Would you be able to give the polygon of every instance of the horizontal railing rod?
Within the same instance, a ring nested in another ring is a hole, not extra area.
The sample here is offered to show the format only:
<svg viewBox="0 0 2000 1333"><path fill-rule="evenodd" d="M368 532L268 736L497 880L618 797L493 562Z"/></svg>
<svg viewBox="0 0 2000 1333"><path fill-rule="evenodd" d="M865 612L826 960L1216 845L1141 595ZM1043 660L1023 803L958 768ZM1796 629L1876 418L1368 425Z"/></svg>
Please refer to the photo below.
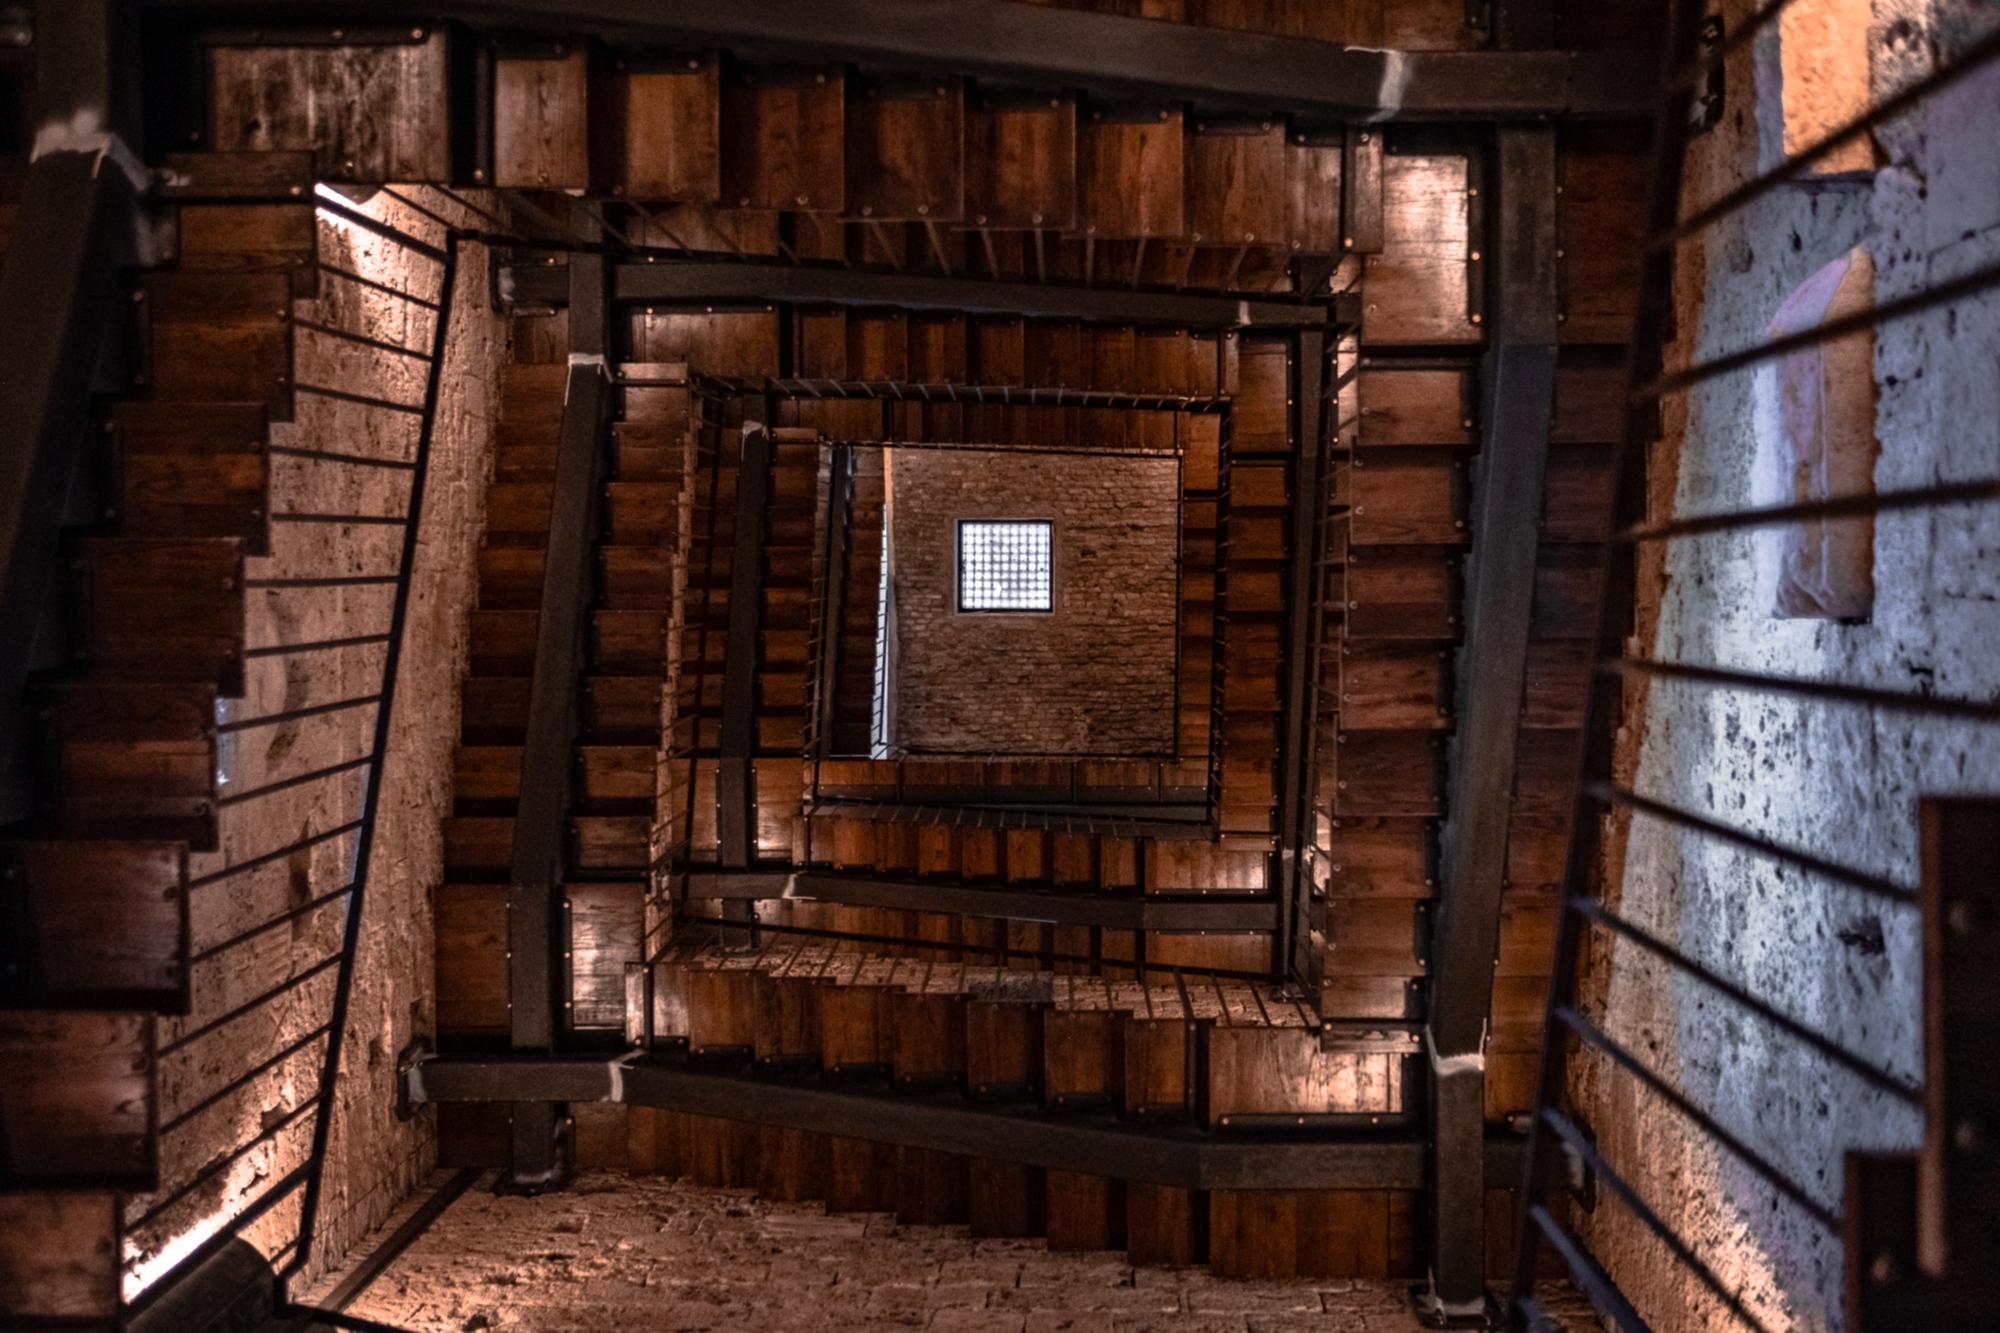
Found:
<svg viewBox="0 0 2000 1333"><path fill-rule="evenodd" d="M1915 904L1915 891L1883 878L1776 843L1763 837L1611 784L1591 783L1586 786L1588 794L1599 801L1628 808L1644 815L1721 840L1807 872L1907 904Z"/></svg>
<svg viewBox="0 0 2000 1333"><path fill-rule="evenodd" d="M335 338L423 362L430 360L430 352L357 332L294 317L291 322L295 328Z"/></svg>
<svg viewBox="0 0 2000 1333"><path fill-rule="evenodd" d="M381 693L312 706L223 723L216 727L218 734L229 734L375 704L382 699Z"/></svg>
<svg viewBox="0 0 2000 1333"><path fill-rule="evenodd" d="M1875 689L1858 686L1688 664L1627 657L1598 664L1599 673L1645 676L1851 703L1884 709L1954 717L1975 721L2000 721L2000 704Z"/></svg>
<svg viewBox="0 0 2000 1333"><path fill-rule="evenodd" d="M228 1219L226 1223L203 1241L173 1269L172 1273L192 1273L236 1236L259 1220L282 1200L294 1193L305 1184L311 1173L311 1164L304 1164L281 1177L249 1204ZM168 1282L157 1280L143 1291L124 1311L128 1316L143 1311L169 1289ZM137 1224L127 1223L126 1230L133 1230Z"/></svg>
<svg viewBox="0 0 2000 1333"><path fill-rule="evenodd" d="M1863 1081L1913 1106L1923 1106L1922 1086L1880 1068L1793 1019L1663 941L1627 921L1592 900L1578 899L1569 904L1572 910L1602 928L1629 941L1666 962L1771 1024Z"/></svg>
<svg viewBox="0 0 2000 1333"><path fill-rule="evenodd" d="M1638 1220L1671 1252L1679 1263L1691 1272L1743 1322L1760 1333L1769 1333L1768 1327L1745 1307L1741 1300L1618 1172L1609 1165L1591 1142L1583 1136L1567 1118L1554 1108L1544 1108L1542 1118L1585 1163Z"/></svg>
<svg viewBox="0 0 2000 1333"><path fill-rule="evenodd" d="M188 889L203 887L289 857L299 851L359 830L363 825L363 820L356 819L295 841L275 850L232 864L188 881Z"/></svg>
<svg viewBox="0 0 2000 1333"><path fill-rule="evenodd" d="M315 641L296 644L282 644L262 646L245 650L242 656L246 659L276 657L383 644L388 641L389 636L385 633Z"/></svg>
<svg viewBox="0 0 2000 1333"><path fill-rule="evenodd" d="M299 383L294 385L295 392L415 415L423 415L425 408L420 404L409 404L398 401L315 384Z"/></svg>
<svg viewBox="0 0 2000 1333"><path fill-rule="evenodd" d="M285 589L290 588L302 589L393 585L398 581L398 575L354 575L344 576L246 579L243 584L247 588Z"/></svg>
<svg viewBox="0 0 2000 1333"><path fill-rule="evenodd" d="M1664 375L1639 390L1635 396L1642 404L1745 368L1886 324L2000 286L2000 263L1993 263L1932 287L1753 346L1702 361Z"/></svg>
<svg viewBox="0 0 2000 1333"><path fill-rule="evenodd" d="M1597 1261L1575 1241L1541 1203L1535 1203L1528 1210L1529 1218L1564 1259L1576 1284L1600 1314L1614 1321L1620 1333L1653 1333L1649 1326Z"/></svg>
<svg viewBox="0 0 2000 1333"><path fill-rule="evenodd" d="M387 526L404 526L410 521L408 515L371 515L340 513L283 512L271 514L271 521L277 523L324 524L362 526L376 525Z"/></svg>
<svg viewBox="0 0 2000 1333"><path fill-rule="evenodd" d="M314 898L191 955L188 964L194 966L309 914L351 893L355 887L350 883Z"/></svg>
<svg viewBox="0 0 2000 1333"><path fill-rule="evenodd" d="M268 446L267 452L274 455L360 466L406 471L413 470L415 466L414 462L396 459L389 459L325 450L311 449L289 446Z"/></svg>
<svg viewBox="0 0 2000 1333"><path fill-rule="evenodd" d="M159 1125L158 1132L163 1135L174 1131L259 1076L273 1068L311 1043L326 1036L329 1030L327 1025L322 1024L280 1050L256 1066L243 1072L219 1089Z"/></svg>
<svg viewBox="0 0 2000 1333"><path fill-rule="evenodd" d="M1916 107L1920 102L1966 78L2000 55L2000 32L1993 33L1968 48L1955 62L1934 72L1855 117L1775 167L1687 217L1651 244L1659 249L1696 234L1781 185L1801 175L1841 147L1864 136L1873 129Z"/></svg>
<svg viewBox="0 0 2000 1333"><path fill-rule="evenodd" d="M326 263L322 260L316 267L319 273L336 277L382 293L432 311L441 309L437 303L408 291Z"/></svg>
<svg viewBox="0 0 2000 1333"><path fill-rule="evenodd" d="M159 1048L157 1054L161 1059L169 1056L300 986L338 964L341 957L336 953L293 977L194 1029L183 1034L171 1042Z"/></svg>
<svg viewBox="0 0 2000 1333"><path fill-rule="evenodd" d="M315 1096L304 1100L287 1115L265 1127L261 1132L210 1163L193 1177L164 1197L154 1201L139 1218L128 1224L128 1230L135 1230L153 1222L252 1149L280 1134L320 1106L319 1098Z"/></svg>
<svg viewBox="0 0 2000 1333"><path fill-rule="evenodd" d="M315 202L317 209L340 218L347 222L395 243L408 251L441 264L448 260L446 251L404 230L375 218L331 196L327 187L320 187Z"/></svg>
<svg viewBox="0 0 2000 1333"><path fill-rule="evenodd" d="M1916 490L1840 497L1825 501L1699 515L1629 528L1616 535L1618 540L1630 543L1656 541L1692 535L1818 520L1868 516L1888 512L1936 508L1952 504L1973 503L2000 498L2000 481L1989 480L1928 487Z"/></svg>
<svg viewBox="0 0 2000 1333"><path fill-rule="evenodd" d="M1772 1186L1832 1233L1839 1235L1842 1224L1840 1216L1817 1201L1806 1191L1648 1067L1633 1054L1572 1007L1559 1005L1550 1015L1570 1028L1583 1042L1601 1052L1699 1128L1703 1133L1726 1148Z"/></svg>
<svg viewBox="0 0 2000 1333"><path fill-rule="evenodd" d="M218 809L242 804L246 802L361 768L372 762L372 755L358 758L272 782L253 788L219 797L215 803Z"/></svg>

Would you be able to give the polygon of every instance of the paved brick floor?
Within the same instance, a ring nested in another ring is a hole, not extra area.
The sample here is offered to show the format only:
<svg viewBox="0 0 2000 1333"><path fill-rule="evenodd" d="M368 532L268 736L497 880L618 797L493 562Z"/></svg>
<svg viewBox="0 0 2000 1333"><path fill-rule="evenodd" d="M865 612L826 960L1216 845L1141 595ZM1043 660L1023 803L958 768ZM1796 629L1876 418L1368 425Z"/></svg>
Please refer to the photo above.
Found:
<svg viewBox="0 0 2000 1333"><path fill-rule="evenodd" d="M423 1333L625 1333L907 1333L1401 1333L1416 1331L1403 1284L1316 1280L1258 1282L1218 1280L1202 1269L1134 1268L1119 1253L1050 1254L1041 1241L973 1240L963 1227L899 1227L888 1214L828 1215L817 1205L768 1203L751 1195L640 1176L584 1175L571 1190L535 1199L493 1196L483 1181L459 1200L349 1308L349 1313ZM304 1295L309 1300L334 1286L338 1272Z"/></svg>

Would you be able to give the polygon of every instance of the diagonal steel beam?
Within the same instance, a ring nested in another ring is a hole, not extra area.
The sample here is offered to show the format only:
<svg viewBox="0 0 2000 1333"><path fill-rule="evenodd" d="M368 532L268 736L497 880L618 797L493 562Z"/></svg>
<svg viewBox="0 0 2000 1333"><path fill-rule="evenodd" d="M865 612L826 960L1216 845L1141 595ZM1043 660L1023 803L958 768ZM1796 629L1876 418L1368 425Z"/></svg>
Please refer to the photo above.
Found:
<svg viewBox="0 0 2000 1333"><path fill-rule="evenodd" d="M1496 134L1497 186L1489 326L1493 338L1485 369L1485 438L1479 459L1464 616L1467 637L1461 654L1459 728L1452 758L1449 813L1443 840L1443 887L1431 962L1432 987L1427 1039L1431 1054L1435 1144L1434 1261L1430 1302L1444 1316L1473 1315L1484 1309L1484 1068L1556 369L1556 142L1553 128L1502 126Z"/></svg>

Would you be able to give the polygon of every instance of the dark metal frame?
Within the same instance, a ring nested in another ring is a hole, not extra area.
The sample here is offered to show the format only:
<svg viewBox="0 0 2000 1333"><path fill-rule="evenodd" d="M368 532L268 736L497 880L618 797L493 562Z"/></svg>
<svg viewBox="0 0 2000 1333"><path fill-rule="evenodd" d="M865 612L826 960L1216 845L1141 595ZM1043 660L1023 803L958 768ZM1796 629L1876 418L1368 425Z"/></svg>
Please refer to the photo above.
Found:
<svg viewBox="0 0 2000 1333"><path fill-rule="evenodd" d="M1419 1189L1427 1176L1425 1143L1389 1126L1396 1117L1355 1114L1343 1129L1236 1136L1180 1124L1142 1124L1103 1116L969 1100L955 1092L892 1091L844 1079L828 1082L786 1071L731 1068L667 1056L634 1054L608 1061L577 1058L529 1062L475 1058L430 1058L413 1066L404 1079L410 1102L607 1102L657 1107L683 1113L1201 1190ZM1491 1169L1505 1176L1518 1170L1522 1148L1518 1139L1501 1138L1486 1147Z"/></svg>
<svg viewBox="0 0 2000 1333"><path fill-rule="evenodd" d="M680 0L668 10L649 0L487 0L440 6L444 14L478 25L559 33L588 29L613 42L726 46L742 54L823 61L832 56L874 67L955 71L1017 83L1081 86L1113 95L1185 98L1219 110L1283 111L1336 120L1474 120L1568 116L1637 116L1649 110L1649 62L1632 52L1492 51L1392 53L1280 36L1159 22L1068 9L1022 9L1003 0L774 0L746 6L731 0ZM294 0L252 5L204 0L151 0L151 8L177 16L240 17L263 26L306 23L325 14L324 0ZM408 14L404 0L350 0L341 10L351 21Z"/></svg>
<svg viewBox="0 0 2000 1333"><path fill-rule="evenodd" d="M1850 685L1627 657L1623 648L1634 599L1635 552L1639 545L1811 520L2000 500L1999 480L1648 521L1641 469L1663 396L1806 347L1999 287L2000 266L1991 266L1804 331L1662 374L1677 242L1698 236L1850 141L2000 58L2000 33L1970 45L1958 58L1713 203L1687 212L1682 197L1683 158L1694 124L1693 99L1727 53L1738 49L1786 9L1783 0L1766 6L1725 36L1704 38L1704 8L1693 0L1675 0L1655 140L1655 173L1637 324L1631 354L1618 531L1608 549L1583 769L1574 815L1537 1097L1518 1221L1519 1246L1508 1310L1514 1328L1546 1326L1534 1289L1544 1241L1561 1257L1577 1283L1621 1333L1644 1333L1647 1319L1598 1256L1559 1219L1549 1181L1561 1157L1586 1169L1719 1304L1757 1328L1737 1293L1590 1141L1567 1106L1572 1049L1585 1048L1642 1086L1809 1220L1847 1243L1849 1317L1858 1327L1972 1326L1989 1318L1994 1218L1989 1213L1993 1143L1961 1129L1992 1110L1965 1062L1991 1058L1991 1005L1960 988L1968 975L1991 976L1994 802L1970 800L1924 802L1925 878L1919 891L1618 786L1612 756L1626 679L1662 677L1708 688L1743 688L1960 721L2000 720L2000 707L1981 701L1924 698ZM1621 815L1657 820L1747 850L1818 881L1844 884L1924 915L1926 987L1924 1084L1860 1056L1619 915L1598 896L1596 881L1605 826ZM1703 1108L1585 1014L1577 995L1580 953L1593 931L1621 939L1872 1088L1929 1112L1925 1153L1932 1182L1925 1222L1937 1242L1954 1230L1949 1273L1938 1250L1920 1256L1917 1161L1872 1153L1849 1155L1846 1197L1839 1213L1725 1129Z"/></svg>

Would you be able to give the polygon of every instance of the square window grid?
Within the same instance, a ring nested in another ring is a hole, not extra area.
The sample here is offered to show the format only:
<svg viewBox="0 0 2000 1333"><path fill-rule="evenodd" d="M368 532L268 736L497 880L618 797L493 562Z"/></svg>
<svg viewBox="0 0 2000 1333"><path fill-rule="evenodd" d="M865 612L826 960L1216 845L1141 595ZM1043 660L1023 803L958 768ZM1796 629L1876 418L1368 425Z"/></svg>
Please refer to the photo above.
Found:
<svg viewBox="0 0 2000 1333"><path fill-rule="evenodd" d="M1052 525L1046 521L961 521L958 525L958 609L962 612L1024 611L1045 612L1052 611Z"/></svg>

